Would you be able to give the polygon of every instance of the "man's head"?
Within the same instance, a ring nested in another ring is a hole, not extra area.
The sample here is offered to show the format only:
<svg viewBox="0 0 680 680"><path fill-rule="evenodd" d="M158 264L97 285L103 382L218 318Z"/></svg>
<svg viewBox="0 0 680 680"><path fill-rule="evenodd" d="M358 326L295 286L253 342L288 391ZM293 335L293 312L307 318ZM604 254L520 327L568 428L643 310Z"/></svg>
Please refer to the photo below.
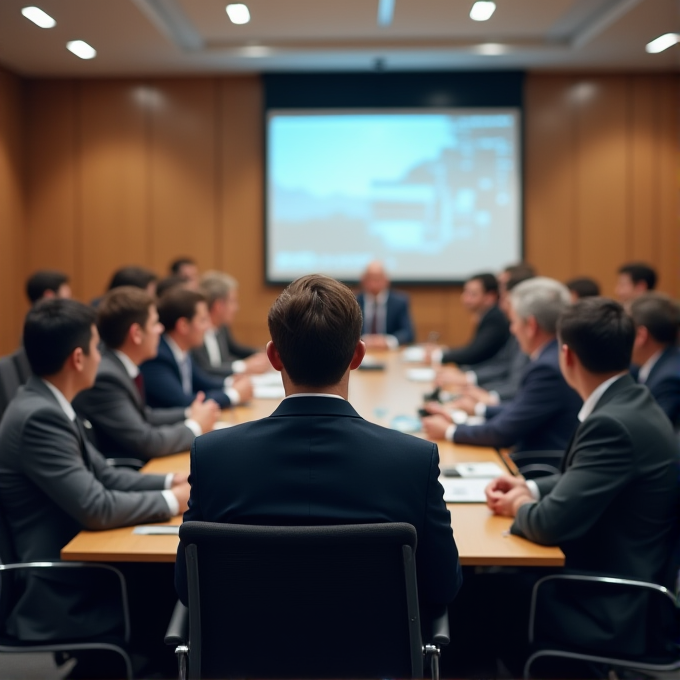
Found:
<svg viewBox="0 0 680 680"><path fill-rule="evenodd" d="M215 327L231 325L238 310L238 285L235 279L227 274L216 271L208 271L201 277L199 289L206 299L212 323Z"/></svg>
<svg viewBox="0 0 680 680"><path fill-rule="evenodd" d="M65 299L70 299L72 295L68 276L62 272L50 270L42 270L36 272L30 276L26 283L26 293L32 305L42 299L55 297Z"/></svg>
<svg viewBox="0 0 680 680"><path fill-rule="evenodd" d="M205 332L210 326L210 319L206 299L201 293L184 288L178 288L168 291L158 302L158 311L160 322L168 333L181 349L185 351L202 345Z"/></svg>
<svg viewBox="0 0 680 680"><path fill-rule="evenodd" d="M638 262L624 265L618 269L618 276L615 288L615 295L621 303L628 303L647 292L654 290L657 280L657 275L654 269L647 264Z"/></svg>
<svg viewBox="0 0 680 680"><path fill-rule="evenodd" d="M600 291L599 284L591 278L585 277L579 277L567 281L565 285L566 285L570 292L573 304L581 298L600 296Z"/></svg>
<svg viewBox="0 0 680 680"><path fill-rule="evenodd" d="M58 375L70 375L78 391L91 387L94 383L100 358L98 347L99 337L95 324L95 310L79 302L67 299L51 298L37 303L26 315L23 333L24 346L31 369L36 376L43 378L51 378Z"/></svg>
<svg viewBox="0 0 680 680"><path fill-rule="evenodd" d="M510 298L509 293L517 286L524 281L528 280L535 277L535 274L530 273L530 269L524 268L514 267L515 270L510 276L505 278L505 283L502 285L499 276L499 291L500 293L499 306L505 315L509 318L510 310Z"/></svg>
<svg viewBox="0 0 680 680"><path fill-rule="evenodd" d="M466 309L473 313L482 313L497 304L499 296L499 287L497 277L490 273L482 273L473 276L465 283L461 297L462 302Z"/></svg>
<svg viewBox="0 0 680 680"><path fill-rule="evenodd" d="M660 350L676 343L680 326L680 308L669 296L652 292L640 296L631 303L630 314L636 326L636 335L633 352L633 359L634 363L641 365Z"/></svg>
<svg viewBox="0 0 680 680"><path fill-rule="evenodd" d="M188 257L180 257L173 261L170 266L170 274L180 276L187 282L192 290L196 290L199 284L199 272L198 267L195 261Z"/></svg>
<svg viewBox="0 0 680 680"><path fill-rule="evenodd" d="M154 272L146 268L137 266L127 266L117 270L113 275L109 285L108 290L112 290L119 287L130 286L144 290L151 296L155 296L156 292L156 285L158 278Z"/></svg>
<svg viewBox="0 0 680 680"><path fill-rule="evenodd" d="M277 353L285 371L293 384L317 388L335 385L342 381L349 368L357 368L364 356L364 347L361 341L362 317L360 308L354 295L345 285L329 277L314 274L297 279L284 290L271 307L268 316L268 324L272 340L266 349L272 361L272 350ZM275 359L272 364L276 367Z"/></svg>
<svg viewBox="0 0 680 680"><path fill-rule="evenodd" d="M102 341L111 349L124 351L137 365L156 356L160 337L164 328L158 321L158 315L154 299L146 292L138 288L126 286L114 289L105 295L97 309L97 324Z"/></svg>
<svg viewBox="0 0 680 680"><path fill-rule="evenodd" d="M363 274L361 280L361 286L363 291L368 294L376 296L385 290L389 288L390 282L382 263L378 261L374 261L369 264Z"/></svg>
<svg viewBox="0 0 680 680"><path fill-rule="evenodd" d="M562 348L560 354L560 365L564 376L569 385L576 387L584 375L605 378L629 369L635 334L634 322L620 304L608 298L592 297L580 300L564 312L558 323L558 338Z"/></svg>
<svg viewBox="0 0 680 680"><path fill-rule="evenodd" d="M521 283L514 287L510 294L510 309L511 331L516 338L523 352L530 354L555 337L558 318L568 307L570 303L570 297L568 289L562 284L555 280L545 277L535 277Z"/></svg>

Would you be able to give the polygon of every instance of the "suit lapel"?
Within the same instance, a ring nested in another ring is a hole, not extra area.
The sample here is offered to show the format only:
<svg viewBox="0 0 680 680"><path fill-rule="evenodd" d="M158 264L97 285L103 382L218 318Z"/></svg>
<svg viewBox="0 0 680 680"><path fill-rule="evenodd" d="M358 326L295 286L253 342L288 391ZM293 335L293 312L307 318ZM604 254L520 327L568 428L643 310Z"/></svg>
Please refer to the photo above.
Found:
<svg viewBox="0 0 680 680"><path fill-rule="evenodd" d="M125 388L132 397L137 409L142 413L144 409L144 403L137 387L120 360L114 353L107 350L106 355L114 368L118 373Z"/></svg>

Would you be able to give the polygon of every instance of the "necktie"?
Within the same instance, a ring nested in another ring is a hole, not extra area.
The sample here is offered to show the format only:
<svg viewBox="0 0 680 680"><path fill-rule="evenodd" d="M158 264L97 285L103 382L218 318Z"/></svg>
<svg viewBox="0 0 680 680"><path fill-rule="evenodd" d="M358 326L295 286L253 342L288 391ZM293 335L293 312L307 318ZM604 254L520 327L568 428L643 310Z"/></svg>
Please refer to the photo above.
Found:
<svg viewBox="0 0 680 680"><path fill-rule="evenodd" d="M182 383L182 387L184 394L191 395L193 391L192 386L192 375L191 362L190 358L187 353L183 361L180 365L180 372Z"/></svg>
<svg viewBox="0 0 680 680"><path fill-rule="evenodd" d="M144 381L141 372L133 379L134 382L142 402L143 403L145 402L145 398Z"/></svg>
<svg viewBox="0 0 680 680"><path fill-rule="evenodd" d="M370 334L378 334L378 314L379 306L377 300L375 300L373 308L373 316L371 321Z"/></svg>

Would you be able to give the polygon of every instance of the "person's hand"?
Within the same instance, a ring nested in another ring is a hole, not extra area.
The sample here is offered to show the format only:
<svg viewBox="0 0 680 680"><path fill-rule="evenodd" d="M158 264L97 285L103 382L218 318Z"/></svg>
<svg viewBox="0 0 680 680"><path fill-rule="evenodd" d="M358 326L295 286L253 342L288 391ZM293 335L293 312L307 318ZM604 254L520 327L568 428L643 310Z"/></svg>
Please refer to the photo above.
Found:
<svg viewBox="0 0 680 680"><path fill-rule="evenodd" d="M475 400L477 402L492 406L497 404L497 399L487 391L475 385L468 385L464 388L463 392L465 396Z"/></svg>
<svg viewBox="0 0 680 680"><path fill-rule="evenodd" d="M426 435L428 439L435 441L440 440L445 440L445 434L452 422L440 414L422 418L422 423L423 431Z"/></svg>
<svg viewBox="0 0 680 680"><path fill-rule="evenodd" d="M234 378L232 386L239 394L239 403L242 404L251 400L253 396L253 385L251 379L245 375L235 376Z"/></svg>
<svg viewBox="0 0 680 680"><path fill-rule="evenodd" d="M440 387L445 388L450 388L459 389L468 385L467 375L457 367L446 366L439 368L435 376L435 384Z"/></svg>
<svg viewBox="0 0 680 680"><path fill-rule="evenodd" d="M369 334L362 336L362 340L365 342L367 349L375 349L379 350L388 349L388 345L386 337L384 335L376 334Z"/></svg>
<svg viewBox="0 0 680 680"><path fill-rule="evenodd" d="M188 479L188 474L184 473L175 473L172 481L171 488L177 486L187 483Z"/></svg>
<svg viewBox="0 0 680 680"><path fill-rule="evenodd" d="M424 408L429 414L434 415L440 415L446 418L452 423L450 412L448 408L438 402L434 401L429 401L424 404Z"/></svg>
<svg viewBox="0 0 680 680"><path fill-rule="evenodd" d="M475 407L477 403L474 399L468 396L463 396L448 403L450 409L456 409L461 410L470 415L475 415Z"/></svg>
<svg viewBox="0 0 680 680"><path fill-rule="evenodd" d="M212 431L214 425L220 415L220 410L219 406L214 400L210 399L206 400L204 392L199 392L196 398L189 408L189 418L198 423L204 433Z"/></svg>
<svg viewBox="0 0 680 680"><path fill-rule="evenodd" d="M502 475L489 483L485 489L485 493L488 507L496 514L507 516L514 516L514 514L509 514L513 507L516 499L522 496L528 496L529 500L533 500L525 480L520 476Z"/></svg>
<svg viewBox="0 0 680 680"><path fill-rule="evenodd" d="M516 487L495 499L487 503L490 509L497 515L508 517L515 517L519 508L526 503L535 502L528 489L521 487Z"/></svg>
<svg viewBox="0 0 680 680"><path fill-rule="evenodd" d="M190 494L190 485L186 482L182 484L174 485L171 490L178 502L179 508L178 514L183 514L188 508L188 502Z"/></svg>
<svg viewBox="0 0 680 680"><path fill-rule="evenodd" d="M248 374L259 374L264 373L272 369L272 367L265 352L258 352L243 360L246 368L245 372Z"/></svg>

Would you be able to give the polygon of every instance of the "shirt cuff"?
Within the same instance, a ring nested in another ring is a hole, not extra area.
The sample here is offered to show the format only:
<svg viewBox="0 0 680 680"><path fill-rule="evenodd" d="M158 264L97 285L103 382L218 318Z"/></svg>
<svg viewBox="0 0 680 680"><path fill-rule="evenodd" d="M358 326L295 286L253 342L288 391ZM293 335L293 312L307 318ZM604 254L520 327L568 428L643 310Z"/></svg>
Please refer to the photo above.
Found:
<svg viewBox="0 0 680 680"><path fill-rule="evenodd" d="M184 415L185 419L189 419L191 416L191 407L189 406L187 407L186 407L184 411Z"/></svg>
<svg viewBox="0 0 680 680"><path fill-rule="evenodd" d="M443 349L434 349L431 354L431 364L434 366L439 366L442 364L443 356Z"/></svg>
<svg viewBox="0 0 680 680"><path fill-rule="evenodd" d="M228 387L230 388L225 389L225 392L229 398L231 403L231 406L235 406L239 404L241 399L240 400L240 395L236 389L232 387Z"/></svg>
<svg viewBox="0 0 680 680"><path fill-rule="evenodd" d="M185 426L191 430L195 437L199 436L203 433L201 427L198 422L188 417L184 422Z"/></svg>
<svg viewBox="0 0 680 680"><path fill-rule="evenodd" d="M541 495L538 486L534 480L527 480L526 483L528 489L532 497L537 501L541 500Z"/></svg>
<svg viewBox="0 0 680 680"><path fill-rule="evenodd" d="M485 417L486 415L487 408L486 404L479 402L475 405L474 412L476 416Z"/></svg>
<svg viewBox="0 0 680 680"><path fill-rule="evenodd" d="M177 499L174 494L171 490L164 490L160 493L162 493L165 500L168 506L170 512L173 517L179 514L179 504Z"/></svg>
<svg viewBox="0 0 680 680"><path fill-rule="evenodd" d="M168 473L165 478L164 487L164 489L168 490L172 488L174 477L174 473Z"/></svg>
<svg viewBox="0 0 680 680"><path fill-rule="evenodd" d="M231 363L232 370L234 374L241 374L246 372L247 367L245 361L241 360L237 360Z"/></svg>
<svg viewBox="0 0 680 680"><path fill-rule="evenodd" d="M477 376L475 372L471 370L465 372L466 379L469 385L472 385L477 386L478 382Z"/></svg>
<svg viewBox="0 0 680 680"><path fill-rule="evenodd" d="M393 350L398 348L399 346L399 342L398 340L395 336L390 334L386 334L384 337L389 350L390 349Z"/></svg>
<svg viewBox="0 0 680 680"><path fill-rule="evenodd" d="M444 438L448 441L453 442L454 434L455 434L456 426L457 425L453 424L446 429Z"/></svg>

